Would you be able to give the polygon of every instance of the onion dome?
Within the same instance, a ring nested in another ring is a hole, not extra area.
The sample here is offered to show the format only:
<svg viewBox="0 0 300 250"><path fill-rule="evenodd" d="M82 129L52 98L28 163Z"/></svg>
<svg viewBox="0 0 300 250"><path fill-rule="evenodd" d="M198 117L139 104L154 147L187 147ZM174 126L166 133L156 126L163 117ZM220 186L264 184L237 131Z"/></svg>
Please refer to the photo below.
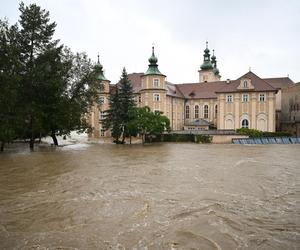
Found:
<svg viewBox="0 0 300 250"><path fill-rule="evenodd" d="M213 67L213 71L215 75L219 75L219 69L217 67L217 62L215 54L214 56L214 51L213 49L213 54L211 58L211 62Z"/></svg>
<svg viewBox="0 0 300 250"><path fill-rule="evenodd" d="M98 60L94 67L96 74L96 79L101 81L106 80L107 80L104 75L103 67L100 62L99 59L99 53L98 56Z"/></svg>
<svg viewBox="0 0 300 250"><path fill-rule="evenodd" d="M210 59L210 50L208 48L208 43L206 40L206 49L204 51L204 60L202 65L200 66L201 70L206 70L213 69L213 66Z"/></svg>
<svg viewBox="0 0 300 250"><path fill-rule="evenodd" d="M148 59L149 63L149 67L145 74L146 75L164 75L159 71L158 67L158 63L157 65L158 60L156 56L155 57L154 49L154 45L152 48L152 54L150 58Z"/></svg>

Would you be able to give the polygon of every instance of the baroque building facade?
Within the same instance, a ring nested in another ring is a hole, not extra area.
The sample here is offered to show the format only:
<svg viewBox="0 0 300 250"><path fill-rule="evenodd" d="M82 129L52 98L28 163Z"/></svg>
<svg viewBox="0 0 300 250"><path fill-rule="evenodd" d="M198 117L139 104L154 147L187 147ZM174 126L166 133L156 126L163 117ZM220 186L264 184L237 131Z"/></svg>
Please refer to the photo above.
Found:
<svg viewBox="0 0 300 250"><path fill-rule="evenodd" d="M135 73L127 74L132 85L138 107L149 106L152 111L160 111L170 119L171 130L206 130L210 129L227 130L233 130L244 127L272 132L276 130L276 117L280 115L281 109L281 89L294 84L292 80L287 77L271 78L261 78L250 71L235 80L231 80L221 81L220 71L217 66L217 60L213 50L212 57L207 43L204 51L203 62L199 69L199 82L191 83L174 84L167 81L166 76L159 71L157 62L158 60L152 46L152 54L149 60L148 70L144 73ZM93 128L93 132L89 136L96 138L110 136L110 132L104 130L102 123L105 112L109 107L109 95L113 93L118 84L110 84L110 81L105 78L103 71L103 67L100 63L98 57L98 62L95 67L98 73L98 81L104 85L103 89L99 94L99 100L92 108L90 116L90 122Z"/></svg>

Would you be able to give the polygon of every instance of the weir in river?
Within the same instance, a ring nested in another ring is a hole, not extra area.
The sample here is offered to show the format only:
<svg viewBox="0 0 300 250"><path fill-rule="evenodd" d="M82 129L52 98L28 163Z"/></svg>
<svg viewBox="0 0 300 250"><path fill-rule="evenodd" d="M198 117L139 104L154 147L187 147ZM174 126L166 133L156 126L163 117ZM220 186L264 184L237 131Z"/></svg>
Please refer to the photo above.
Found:
<svg viewBox="0 0 300 250"><path fill-rule="evenodd" d="M233 144L300 144L300 137L263 137L259 138L240 138L232 139Z"/></svg>

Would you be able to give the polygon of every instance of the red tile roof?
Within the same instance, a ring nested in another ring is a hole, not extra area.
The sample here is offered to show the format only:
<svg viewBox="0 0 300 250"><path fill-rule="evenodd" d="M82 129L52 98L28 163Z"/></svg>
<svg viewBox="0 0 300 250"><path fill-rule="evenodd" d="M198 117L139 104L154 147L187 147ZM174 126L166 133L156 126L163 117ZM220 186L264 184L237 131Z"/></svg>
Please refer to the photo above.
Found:
<svg viewBox="0 0 300 250"><path fill-rule="evenodd" d="M218 82L198 83L193 83L177 84L176 87L181 91L185 98L190 99L195 98L193 99L206 98L217 98L216 91L220 90L222 88L226 85L226 81L216 81Z"/></svg>
<svg viewBox="0 0 300 250"><path fill-rule="evenodd" d="M278 77L276 78L263 78L263 80L267 82L274 87L274 88L279 89L291 86L293 86L294 82L288 77Z"/></svg>
<svg viewBox="0 0 300 250"><path fill-rule="evenodd" d="M250 71L237 79L229 82L225 81L220 81L204 83L193 83L173 84L166 81L167 95L180 98L193 99L197 99L202 98L204 99L217 98L217 93L223 93L240 92L245 90L236 89L239 85L242 78L251 78L251 83L254 87L254 89L249 91L275 91L279 88L290 86L295 83L291 79L287 77L275 78L266 78L262 79L252 72ZM131 81L134 93L138 93L141 89L141 77L145 73L132 73L127 75L130 81ZM115 85L114 85L110 85L113 89Z"/></svg>
<svg viewBox="0 0 300 250"><path fill-rule="evenodd" d="M238 87L240 84L240 80L243 78L247 78L251 79L251 84L253 85L254 89L250 89L247 91L275 91L277 90L273 87L267 82L259 77L255 74L253 72L249 71L249 72L245 74L236 80L230 81L230 83L226 84L223 88L216 91L218 93L225 93L238 92L242 92L246 90L242 89L238 89Z"/></svg>

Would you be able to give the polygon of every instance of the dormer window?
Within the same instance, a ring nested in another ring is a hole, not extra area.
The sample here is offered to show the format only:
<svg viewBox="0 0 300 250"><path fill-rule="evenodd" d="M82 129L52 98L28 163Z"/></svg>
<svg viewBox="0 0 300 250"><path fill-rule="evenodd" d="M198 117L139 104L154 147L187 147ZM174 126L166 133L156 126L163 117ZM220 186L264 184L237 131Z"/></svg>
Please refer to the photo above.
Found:
<svg viewBox="0 0 300 250"><path fill-rule="evenodd" d="M155 78L153 81L153 86L155 87L159 87L160 86L160 82L159 79Z"/></svg>
<svg viewBox="0 0 300 250"><path fill-rule="evenodd" d="M244 88L248 88L248 81L246 80L243 81L243 86Z"/></svg>

